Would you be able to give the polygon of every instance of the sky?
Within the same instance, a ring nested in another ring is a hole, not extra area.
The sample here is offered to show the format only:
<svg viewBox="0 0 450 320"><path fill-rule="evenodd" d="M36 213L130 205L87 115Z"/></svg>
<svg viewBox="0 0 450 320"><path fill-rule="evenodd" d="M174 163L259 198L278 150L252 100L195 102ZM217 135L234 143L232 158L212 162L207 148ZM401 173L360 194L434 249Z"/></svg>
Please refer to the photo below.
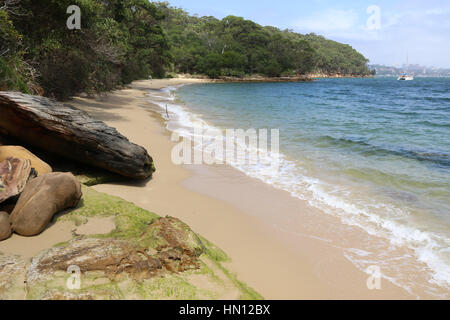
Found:
<svg viewBox="0 0 450 320"><path fill-rule="evenodd" d="M283 29L291 29L297 32L306 33L314 32L333 40L348 44L365 55L369 59L371 64L381 64L393 66L401 66L407 62L430 67L439 67L450 68L450 0L352 0L219 0L167 0L173 6L180 7L192 14L206 15L221 18L231 15L240 16L254 21L262 25L271 25Z"/></svg>

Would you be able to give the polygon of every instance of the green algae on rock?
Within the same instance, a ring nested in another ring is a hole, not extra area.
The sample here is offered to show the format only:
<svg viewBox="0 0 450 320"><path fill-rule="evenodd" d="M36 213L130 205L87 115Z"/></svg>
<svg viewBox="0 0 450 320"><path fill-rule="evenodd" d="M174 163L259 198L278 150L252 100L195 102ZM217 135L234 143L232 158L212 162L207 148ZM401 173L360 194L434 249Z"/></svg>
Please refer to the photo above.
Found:
<svg viewBox="0 0 450 320"><path fill-rule="evenodd" d="M205 239L195 233L188 226L178 219L170 217L161 217L136 206L119 198L98 192L89 187L83 186L83 199L75 209L57 218L56 223L72 221L81 226L93 219L112 219L116 228L107 234L89 235L77 235L75 230L73 239L42 251L27 262L16 257L0 256L0 298L29 299L76 300L104 299L108 300L135 299L192 299L262 299L262 297L237 279L235 275L228 271L222 263L230 260L225 253ZM66 270L76 265L79 269L80 288L76 290L68 289L67 282L71 276ZM14 267L16 277L2 279L1 262L6 259L17 261L11 265L5 263L9 268Z"/></svg>

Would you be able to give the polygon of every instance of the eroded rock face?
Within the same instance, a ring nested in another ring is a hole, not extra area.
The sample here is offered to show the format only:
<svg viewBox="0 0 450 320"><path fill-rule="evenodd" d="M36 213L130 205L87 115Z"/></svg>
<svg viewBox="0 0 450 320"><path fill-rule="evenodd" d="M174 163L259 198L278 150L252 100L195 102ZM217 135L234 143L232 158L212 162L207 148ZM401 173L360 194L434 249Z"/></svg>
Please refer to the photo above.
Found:
<svg viewBox="0 0 450 320"><path fill-rule="evenodd" d="M149 226L147 231L141 237L151 237L154 243L159 243L156 249L142 245L144 243L121 240L86 238L81 237L71 241L66 245L45 251L34 258L28 276L29 280L33 281L44 275L52 274L57 271L65 271L71 266L78 266L81 272L103 271L108 278L113 280L125 273L132 278L136 280L152 278L165 272L176 273L199 268L199 256L203 253L203 247L197 236L183 223L179 220L174 218L161 218Z"/></svg>
<svg viewBox="0 0 450 320"><path fill-rule="evenodd" d="M8 239L11 235L11 226L9 218L9 214L5 212L0 212L0 241L2 241Z"/></svg>
<svg viewBox="0 0 450 320"><path fill-rule="evenodd" d="M204 249L200 239L191 231L189 227L176 218L160 218L150 225L142 235L140 239L126 240L103 239L79 237L64 245L46 250L34 257L27 271L27 282L28 290L35 299L69 299L73 300L98 298L101 293L88 289L95 283L94 279L103 279L107 282L126 286L130 285L129 280L135 283L163 277L167 275L180 274L186 271L199 269L201 265L200 258ZM64 282L68 277L67 270L72 266L77 266L81 273L82 288L88 288L79 292L74 292L64 288ZM152 246L145 245L147 239L151 240Z"/></svg>
<svg viewBox="0 0 450 320"><path fill-rule="evenodd" d="M94 239L90 238L85 239L79 238L71 241L65 246L54 248L43 252L34 258L28 273L28 280L31 284L32 282L44 279L58 271L62 271L66 272L70 266L79 266L81 273L97 271L102 271L110 280L115 280L124 273L126 273L136 280L149 278L155 276L163 267L158 259L149 255L145 248L140 247L128 241Z"/></svg>
<svg viewBox="0 0 450 320"><path fill-rule="evenodd" d="M46 163L40 159L32 153L26 149L20 146L0 146L0 162L5 160L11 157L22 159L30 160L31 164L31 167L35 169L37 175L41 175L46 174L52 172L52 168Z"/></svg>
<svg viewBox="0 0 450 320"><path fill-rule="evenodd" d="M165 267L168 270L172 272L182 272L191 269L195 269L199 267L198 262L198 257L203 253L204 249L203 245L198 237L188 226L178 219L170 217L162 218L150 225L140 238L143 239L150 237L154 239L158 239L156 248L158 252L158 258Z"/></svg>
<svg viewBox="0 0 450 320"><path fill-rule="evenodd" d="M115 129L108 126L104 123L91 118L87 113L67 104L59 103L43 97L29 95L13 92L0 92L0 134L15 138L27 144L66 158L110 171L129 178L144 179L151 177L153 170L153 161L144 148L132 143Z"/></svg>
<svg viewBox="0 0 450 320"><path fill-rule="evenodd" d="M70 173L49 173L36 178L30 181L26 186L17 203L17 204L10 217L13 231L23 236L34 236L41 233L48 225L55 214L63 210L74 207L77 205L82 195L80 182Z"/></svg>
<svg viewBox="0 0 450 320"><path fill-rule="evenodd" d="M32 169L30 160L14 158L9 158L0 163L0 203L5 201L20 194L24 189L27 183L31 178L35 177L35 173Z"/></svg>

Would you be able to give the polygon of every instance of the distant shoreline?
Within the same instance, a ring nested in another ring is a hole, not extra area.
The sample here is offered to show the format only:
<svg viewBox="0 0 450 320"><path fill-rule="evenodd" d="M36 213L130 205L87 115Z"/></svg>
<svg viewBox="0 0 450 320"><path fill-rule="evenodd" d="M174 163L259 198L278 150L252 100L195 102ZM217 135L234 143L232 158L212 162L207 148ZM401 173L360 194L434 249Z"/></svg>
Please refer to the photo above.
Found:
<svg viewBox="0 0 450 320"><path fill-rule="evenodd" d="M205 80L216 83L234 83L232 82L241 83L259 83L282 82L313 82L319 79L330 79L363 78L373 78L376 76L370 75L365 76L361 75L358 76L345 74L344 75L336 74L328 74L315 73L301 76L289 77L268 77L257 75L241 77L230 77L224 76L214 79L212 79L204 75L190 75L178 74L174 79L200 79Z"/></svg>

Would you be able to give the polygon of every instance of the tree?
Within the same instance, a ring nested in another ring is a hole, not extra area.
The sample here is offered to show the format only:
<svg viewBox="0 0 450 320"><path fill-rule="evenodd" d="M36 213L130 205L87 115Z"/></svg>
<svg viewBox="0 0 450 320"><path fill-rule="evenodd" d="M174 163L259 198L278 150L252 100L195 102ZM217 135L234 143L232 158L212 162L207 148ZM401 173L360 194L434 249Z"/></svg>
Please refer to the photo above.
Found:
<svg viewBox="0 0 450 320"><path fill-rule="evenodd" d="M119 85L131 82L136 79L146 78L150 75L157 76L164 76L166 68L170 66L171 56L166 36L160 24L164 17L164 13L153 4L145 0L16 0L7 0L10 9L13 2L15 12L21 12L18 14L5 16L6 10L0 10L1 38L14 37L16 30L21 40L2 41L2 45L8 48L15 58L23 58L24 64L33 66L38 76L32 81L43 87L46 95L64 99L81 92L98 92L111 90ZM82 15L82 23L81 30L69 30L66 26L67 15L66 10L69 5L76 5L80 7ZM25 72L18 70L23 78L29 78Z"/></svg>

